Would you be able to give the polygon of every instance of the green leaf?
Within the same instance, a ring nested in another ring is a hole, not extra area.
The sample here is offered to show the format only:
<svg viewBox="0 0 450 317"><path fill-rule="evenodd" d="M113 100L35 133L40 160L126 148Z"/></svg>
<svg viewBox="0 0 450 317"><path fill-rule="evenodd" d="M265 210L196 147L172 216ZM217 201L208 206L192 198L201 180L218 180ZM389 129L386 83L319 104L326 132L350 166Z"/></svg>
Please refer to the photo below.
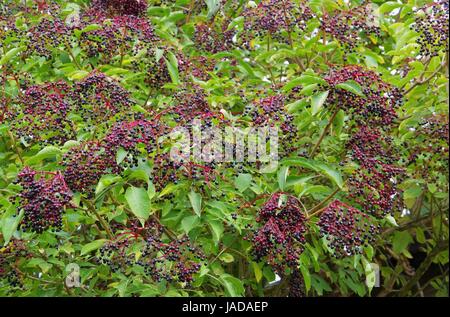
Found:
<svg viewBox="0 0 450 317"><path fill-rule="evenodd" d="M341 173L329 165L325 163L320 162L305 158L301 157L291 158L282 160L282 164L293 166L300 166L319 172L324 174L336 184L339 188L343 188L344 182Z"/></svg>
<svg viewBox="0 0 450 317"><path fill-rule="evenodd" d="M393 10L402 6L403 6L403 4L395 1L390 1L383 3L378 9L379 13L384 14L384 13L393 11Z"/></svg>
<svg viewBox="0 0 450 317"><path fill-rule="evenodd" d="M125 159L128 154L128 152L124 149L121 147L120 147L117 152L116 155L116 163L119 164Z"/></svg>
<svg viewBox="0 0 450 317"><path fill-rule="evenodd" d="M224 253L220 255L219 258L222 262L226 263L230 263L234 262L234 256L229 253Z"/></svg>
<svg viewBox="0 0 450 317"><path fill-rule="evenodd" d="M307 75L305 74L290 81L282 88L283 92L287 92L298 86L303 85L301 86L306 86L314 84L319 84L326 85L327 83L325 80L319 77L311 75Z"/></svg>
<svg viewBox="0 0 450 317"><path fill-rule="evenodd" d="M283 166L278 173L278 181L279 187L281 191L284 191L286 184L287 177L289 172L289 166Z"/></svg>
<svg viewBox="0 0 450 317"><path fill-rule="evenodd" d="M50 158L53 158L62 153L62 151L58 148L54 146L47 146L41 150L35 155L25 161L29 164L35 164L42 161L42 160Z"/></svg>
<svg viewBox="0 0 450 317"><path fill-rule="evenodd" d="M89 253L102 247L108 240L106 239L100 239L91 242L83 246L81 250L81 255L84 255Z"/></svg>
<svg viewBox="0 0 450 317"><path fill-rule="evenodd" d="M17 48L13 48L10 50L4 55L2 57L0 60L0 65L3 65L8 63L12 58L16 56L21 52L25 50L25 48L23 47L15 47Z"/></svg>
<svg viewBox="0 0 450 317"><path fill-rule="evenodd" d="M174 54L171 52L169 52L168 55L168 59L165 59L169 74L171 78L173 84L179 84L179 76L178 65L178 61Z"/></svg>
<svg viewBox="0 0 450 317"><path fill-rule="evenodd" d="M217 245L222 237L224 229L223 224L221 220L208 220L208 223L212 229L213 239L216 245Z"/></svg>
<svg viewBox="0 0 450 317"><path fill-rule="evenodd" d="M182 227L186 234L187 234L195 227L200 223L200 218L196 215L192 215L183 218L181 223Z"/></svg>
<svg viewBox="0 0 450 317"><path fill-rule="evenodd" d="M191 205L196 215L200 217L201 215L202 196L194 191L192 189L191 191L188 195Z"/></svg>
<svg viewBox="0 0 450 317"><path fill-rule="evenodd" d="M220 7L220 0L205 0L205 2L207 6L208 10L207 17L209 19L213 17L219 9Z"/></svg>
<svg viewBox="0 0 450 317"><path fill-rule="evenodd" d="M142 225L144 225L145 221L149 218L151 210L151 202L147 192L144 188L140 188L131 186L126 190L125 197L128 204L131 210L136 217L141 221Z"/></svg>
<svg viewBox="0 0 450 317"><path fill-rule="evenodd" d="M393 251L397 254L401 254L407 248L409 244L413 242L413 239L411 235L408 231L398 231L394 234L392 246L393 246Z"/></svg>
<svg viewBox="0 0 450 317"><path fill-rule="evenodd" d="M12 236L16 230L24 214L24 210L22 209L17 217L16 212L16 211L14 207L12 205L2 217L1 222L1 228L3 236L4 244L4 246L8 244Z"/></svg>
<svg viewBox="0 0 450 317"><path fill-rule="evenodd" d="M348 91L359 96L364 96L364 94L362 92L361 86L356 82L352 80L350 80L343 83L338 84L334 87L339 88Z"/></svg>
<svg viewBox="0 0 450 317"><path fill-rule="evenodd" d="M322 107L328 96L329 92L330 91L323 91L325 92L321 92L311 97L311 101L312 113L314 115L318 113Z"/></svg>
<svg viewBox="0 0 450 317"><path fill-rule="evenodd" d="M304 281L306 290L308 293L311 288L311 276L308 269L303 265L301 265L300 268Z"/></svg>
<svg viewBox="0 0 450 317"><path fill-rule="evenodd" d="M234 297L239 297L244 295L245 290L241 280L240 280L236 278L231 275L225 273L220 276L220 280L225 288L227 296Z"/></svg>
<svg viewBox="0 0 450 317"><path fill-rule="evenodd" d="M258 264L258 263L251 261L252 266L255 276L257 282L259 283L261 280L263 276L263 273L261 269Z"/></svg>
<svg viewBox="0 0 450 317"><path fill-rule="evenodd" d="M239 174L237 178L236 176L235 183L235 185L239 192L244 192L250 185L252 180L252 176L249 174Z"/></svg>

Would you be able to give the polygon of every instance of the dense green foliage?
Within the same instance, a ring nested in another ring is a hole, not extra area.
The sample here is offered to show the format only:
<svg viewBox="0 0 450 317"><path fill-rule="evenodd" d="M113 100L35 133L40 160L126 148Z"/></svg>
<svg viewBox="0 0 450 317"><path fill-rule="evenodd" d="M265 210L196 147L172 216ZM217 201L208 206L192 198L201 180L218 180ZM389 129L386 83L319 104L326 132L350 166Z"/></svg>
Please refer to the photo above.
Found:
<svg viewBox="0 0 450 317"><path fill-rule="evenodd" d="M349 1L339 0L147 0L56 0L3 0L0 4L0 295L7 296L448 296L448 59L448 0ZM279 165L262 167L262 162L174 162L168 157L174 141L166 137L174 127L189 127L192 119L201 119L205 127L277 127L279 131ZM74 287L72 277L74 264L82 282ZM376 286L377 267L381 285Z"/></svg>

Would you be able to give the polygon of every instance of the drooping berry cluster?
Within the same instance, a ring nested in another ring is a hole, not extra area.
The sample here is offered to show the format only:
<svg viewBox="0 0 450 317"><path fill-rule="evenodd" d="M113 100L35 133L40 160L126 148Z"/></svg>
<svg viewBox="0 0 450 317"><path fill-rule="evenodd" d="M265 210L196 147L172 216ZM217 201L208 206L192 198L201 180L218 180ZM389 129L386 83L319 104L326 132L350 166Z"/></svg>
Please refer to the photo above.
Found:
<svg viewBox="0 0 450 317"><path fill-rule="evenodd" d="M288 296L291 297L306 297L305 290L304 279L299 269L294 269L290 277L289 284L289 292Z"/></svg>
<svg viewBox="0 0 450 317"><path fill-rule="evenodd" d="M62 215L65 208L70 207L70 202L72 197L72 193L68 187L61 173L38 172L26 166L18 175L18 183L22 186L22 190L17 196L19 207L24 210L24 217L22 221L23 227L35 232L40 233L52 227L57 229L62 227ZM46 178L47 174L50 177Z"/></svg>
<svg viewBox="0 0 450 317"><path fill-rule="evenodd" d="M5 246L0 249L0 287L4 283L8 283L8 288L12 288L23 287L21 279L19 273L15 267L14 268L14 263L18 261L22 257L26 257L30 254L27 252L25 242L21 240L14 239Z"/></svg>
<svg viewBox="0 0 450 317"><path fill-rule="evenodd" d="M363 252L364 246L373 241L375 234L379 232L380 227L373 224L369 216L355 208L348 205L340 201L336 200L330 203L321 215L318 224L320 228L320 235L326 239L328 246L333 250L335 257L349 256Z"/></svg>
<svg viewBox="0 0 450 317"><path fill-rule="evenodd" d="M288 113L284 107L285 103L285 95L276 95L258 100L252 105L245 108L244 115L248 116L251 118L253 126L258 127L269 127L271 128L276 127L280 129L279 144L280 145L279 152L281 149L281 155L286 155L290 153L294 150L293 145L297 137L297 129L294 123L294 117Z"/></svg>
<svg viewBox="0 0 450 317"><path fill-rule="evenodd" d="M194 37L194 41L198 47L205 51L213 54L224 51L231 50L234 45L233 38L237 32L232 28L228 30L228 23L223 23L220 29L216 30L213 25L208 24L204 23L200 23L196 25Z"/></svg>
<svg viewBox="0 0 450 317"><path fill-rule="evenodd" d="M125 159L127 163L136 166L138 162L137 159L144 150L146 156L151 153L156 149L158 138L166 132L167 128L156 120L148 121L150 120L135 120L130 122L124 121L118 123L111 129L105 138L104 141L108 148L117 151L120 147L128 153Z"/></svg>
<svg viewBox="0 0 450 317"><path fill-rule="evenodd" d="M434 114L422 119L418 126L411 131L412 135L412 141L404 145L408 150L408 156L405 163L409 166L414 166L415 176L427 179L429 183L437 184L441 183L446 184L445 177L448 177L449 167L449 121L448 114Z"/></svg>
<svg viewBox="0 0 450 317"><path fill-rule="evenodd" d="M43 18L38 24L32 27L27 34L28 36L28 46L27 50L28 54L33 54L46 57L47 59L51 58L53 51L58 48L64 47L67 49L71 49L70 30L66 23L57 17Z"/></svg>
<svg viewBox="0 0 450 317"><path fill-rule="evenodd" d="M385 82L374 72L357 65L349 65L338 69L333 69L325 78L332 90L327 99L327 104L339 107L351 113L357 124L374 125L388 128L396 117L396 110L402 103L403 96L399 90ZM362 96L337 85L342 84L351 84L354 82L361 87Z"/></svg>
<svg viewBox="0 0 450 317"><path fill-rule="evenodd" d="M101 123L106 121L119 112L126 111L131 107L129 92L122 88L119 83L106 75L97 71L94 71L81 81L75 83L69 95L70 101L73 105L75 110L80 114L86 122L95 123Z"/></svg>
<svg viewBox="0 0 450 317"><path fill-rule="evenodd" d="M147 10L148 4L148 0L94 0L91 5L90 10L93 11L99 12L108 16L124 15L137 16L141 16L145 15Z"/></svg>
<svg viewBox="0 0 450 317"><path fill-rule="evenodd" d="M297 26L300 30L304 30L308 21L314 16L310 8L302 1L299 6L296 6L293 1L287 0L264 0L254 7L250 7L243 11L243 15L245 20L244 25L245 30L253 32L257 36L261 36L268 33L276 37L279 35L282 30L290 30Z"/></svg>
<svg viewBox="0 0 450 317"><path fill-rule="evenodd" d="M257 260L265 259L271 265L281 272L283 272L283 268L288 267L296 267L300 255L303 251L304 236L307 229L306 224L306 218L302 211L298 199L292 196L281 193L274 193L271 197L261 208L258 213L256 220L261 226L254 234L252 239L253 249L253 254Z"/></svg>
<svg viewBox="0 0 450 317"><path fill-rule="evenodd" d="M75 136L71 126L71 122L68 117L70 110L70 105L66 99L66 95L69 91L70 87L64 82L58 82L32 86L25 90L23 94L18 97L17 104L13 111L13 122L14 132L18 138L22 138L26 142L32 143L39 142L46 142L60 144Z"/></svg>
<svg viewBox="0 0 450 317"><path fill-rule="evenodd" d="M114 58L116 63L121 63L125 54L130 54L135 55L141 50L149 50L157 39L154 34L153 27L148 19L131 16L118 16L108 19L103 16L93 18L89 15L83 24L88 24L95 23L101 26L95 29L83 32L80 36L80 46L88 57L94 57L105 63L112 63Z"/></svg>
<svg viewBox="0 0 450 317"><path fill-rule="evenodd" d="M326 12L322 17L320 28L326 33L331 35L342 44L345 45L348 49L352 50L362 41L364 36L368 36L372 35L376 36L380 36L380 28L375 23L375 18L370 5L366 4L348 10L338 11L331 15Z"/></svg>
<svg viewBox="0 0 450 317"><path fill-rule="evenodd" d="M110 242L103 246L99 251L98 262L107 265L114 271L120 271L126 274L127 269L131 267L141 267L145 275L157 282L164 280L170 283L185 283L189 284L193 279L193 275L200 271L201 263L205 258L198 248L193 246L187 237L176 239L166 242L162 240L161 228L152 228L147 229L141 228L138 233L133 233L131 238L127 237ZM132 247L132 242L140 244L139 257L136 256L137 249Z"/></svg>
<svg viewBox="0 0 450 317"><path fill-rule="evenodd" d="M448 36L449 30L449 0L436 0L416 10L416 18L413 27L419 34L417 41L420 47L419 55L432 57L437 55L443 49L448 53L449 45L449 40Z"/></svg>
<svg viewBox="0 0 450 317"><path fill-rule="evenodd" d="M102 143L95 141L88 141L71 148L68 152L63 155L63 159L61 164L64 169L63 174L69 188L74 191L91 195L93 188L101 177L102 176L109 173L116 173L120 172L120 168L116 165L115 153L112 149L107 147Z"/></svg>

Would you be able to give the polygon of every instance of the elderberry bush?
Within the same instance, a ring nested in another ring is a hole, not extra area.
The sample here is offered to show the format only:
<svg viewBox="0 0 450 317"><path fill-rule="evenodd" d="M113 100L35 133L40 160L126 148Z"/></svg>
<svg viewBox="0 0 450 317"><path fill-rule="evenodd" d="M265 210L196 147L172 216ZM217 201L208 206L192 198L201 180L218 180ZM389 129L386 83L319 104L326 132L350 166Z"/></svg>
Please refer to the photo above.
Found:
<svg viewBox="0 0 450 317"><path fill-rule="evenodd" d="M448 296L448 165L449 161L448 98L448 0L393 1L243 0L4 0L0 4L0 296L290 296ZM79 268L80 283L74 286L65 279L73 267ZM380 269L380 287L369 278Z"/></svg>

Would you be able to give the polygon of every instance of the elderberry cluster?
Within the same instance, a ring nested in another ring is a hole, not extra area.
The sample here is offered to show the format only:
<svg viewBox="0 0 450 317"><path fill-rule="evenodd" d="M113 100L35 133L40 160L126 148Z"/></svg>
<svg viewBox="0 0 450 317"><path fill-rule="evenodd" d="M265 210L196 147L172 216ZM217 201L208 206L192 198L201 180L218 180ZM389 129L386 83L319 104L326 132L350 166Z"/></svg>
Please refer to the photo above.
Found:
<svg viewBox="0 0 450 317"><path fill-rule="evenodd" d="M392 213L395 210L399 210L402 205L400 194L401 192L397 185L404 173L403 169L397 166L398 157L394 154L394 148L391 139L383 135L382 131L376 128L360 127L358 131L353 134L347 145L351 157L359 166L348 179L349 194L349 198L353 199L365 212L374 216L380 218Z"/></svg>
<svg viewBox="0 0 450 317"><path fill-rule="evenodd" d="M444 178L448 177L449 169L449 122L448 115L444 114L433 114L422 119L419 123L418 127L412 129L412 141L403 144L408 151L406 161L406 165L414 167L415 177L419 177L425 179L430 183L437 184L442 183L444 184L449 182Z"/></svg>
<svg viewBox="0 0 450 317"><path fill-rule="evenodd" d="M106 174L113 173L119 173L120 169L115 160L115 152L104 143L96 141L87 141L69 149L69 151L63 155L61 166L64 168L63 174L67 185L74 191L82 193L87 193L90 197L93 193L93 188L101 177Z"/></svg>
<svg viewBox="0 0 450 317"><path fill-rule="evenodd" d="M14 239L5 246L0 249L0 287L4 283L8 284L9 288L22 288L23 286L19 273L15 267L14 268L14 263L21 257L28 257L29 253L27 252L25 243L21 240Z"/></svg>
<svg viewBox="0 0 450 317"><path fill-rule="evenodd" d="M137 235L135 232L131 238L126 237L117 241L112 241L103 246L99 251L98 263L107 265L113 271L119 271L126 274L128 268L139 267L143 269L144 274L156 282L164 280L170 283L183 283L188 284L193 281L193 275L197 273L200 269L203 261L206 259L199 249L193 246L187 237L171 240L167 242L163 241L160 230L153 230L143 229ZM139 257L136 256L137 249L131 247L134 238L134 243L140 243Z"/></svg>
<svg viewBox="0 0 450 317"><path fill-rule="evenodd" d="M414 30L419 33L419 37L416 40L420 47L419 55L431 57L436 56L443 49L448 53L449 45L449 41L448 37L449 29L449 0L436 0L416 10L416 17L415 22L413 25Z"/></svg>
<svg viewBox="0 0 450 317"><path fill-rule="evenodd" d="M125 54L131 54L136 55L142 50L146 51L151 49L157 38L154 34L153 27L148 19L126 15L124 16L118 16L108 19L103 16L88 16L82 25L88 25L94 23L101 27L82 32L80 36L80 46L88 57L94 57L105 63L111 63L118 56L117 63L122 63Z"/></svg>
<svg viewBox="0 0 450 317"><path fill-rule="evenodd" d="M303 251L303 245L305 241L306 225L306 218L302 211L298 199L292 196L281 193L276 193L260 208L256 220L262 226L254 232L252 240L253 248L253 254L257 260L264 259L281 273L284 267L296 267L300 255Z"/></svg>
<svg viewBox="0 0 450 317"><path fill-rule="evenodd" d="M298 137L297 133L297 129L294 123L294 117L288 113L284 107L285 103L285 95L276 95L258 100L252 105L245 107L243 115L251 117L252 124L256 127L276 127L281 130L280 141L280 148L281 156L287 155L295 149L293 145Z"/></svg>
<svg viewBox="0 0 450 317"><path fill-rule="evenodd" d="M17 137L28 143L45 142L43 143L61 144L70 139L75 137L74 133L71 128L71 122L69 119L71 108L66 98L70 88L67 84L61 81L61 82L43 84L31 86L25 90L23 94L19 96L15 106L12 110L13 116L12 124L13 130Z"/></svg>
<svg viewBox="0 0 450 317"><path fill-rule="evenodd" d="M328 245L333 251L334 256L339 257L349 256L363 252L363 247L374 241L374 236L381 228L372 223L370 217L357 209L337 200L331 202L321 215L318 224L320 228L320 235L326 239Z"/></svg>
<svg viewBox="0 0 450 317"><path fill-rule="evenodd" d="M282 30L290 30L297 26L301 30L305 29L307 23L314 15L310 8L302 1L299 6L296 6L293 1L287 0L264 0L254 7L250 7L244 10L243 15L245 20L244 27L246 31L250 31L257 36L262 36L268 34L277 38Z"/></svg>
<svg viewBox="0 0 450 317"><path fill-rule="evenodd" d="M26 166L18 175L18 183L22 186L22 190L15 198L19 204L19 208L24 210L24 216L22 222L24 228L35 232L40 233L52 227L58 229L62 227L62 215L65 208L70 207L70 202L72 197L72 193L68 187L61 173L38 172ZM49 174L48 178L44 177Z"/></svg>
<svg viewBox="0 0 450 317"><path fill-rule="evenodd" d="M336 106L351 113L357 124L364 125L373 125L390 128L389 127L397 116L396 110L402 103L403 96L399 90L385 82L374 72L357 65L349 65L336 69L332 69L325 79L332 89L327 99L327 105ZM337 85L355 82L361 87L361 94L356 94Z"/></svg>
<svg viewBox="0 0 450 317"><path fill-rule="evenodd" d="M131 103L129 95L129 92L122 88L119 83L106 75L97 71L93 71L81 81L75 83L69 95L70 101L74 105L74 110L81 115L86 122L98 124L106 121L111 118L116 114L120 112L129 110Z"/></svg>
<svg viewBox="0 0 450 317"><path fill-rule="evenodd" d="M91 5L90 10L94 11L98 14L103 14L107 16L126 15L134 16L136 17L145 15L147 11L148 4L148 0L94 0Z"/></svg>
<svg viewBox="0 0 450 317"><path fill-rule="evenodd" d="M213 25L202 23L197 24L195 28L194 41L199 48L205 51L213 54L224 51L231 50L234 45L233 38L237 32L232 28L228 30L228 23L224 22L218 31L216 30Z"/></svg>
<svg viewBox="0 0 450 317"><path fill-rule="evenodd" d="M367 4L363 4L363 5L347 10L338 11L331 15L327 13L324 14L321 19L321 29L347 47L347 49L352 50L362 41L364 36L369 36L371 35L379 37L380 35L380 28L375 23L375 18L372 11L372 7Z"/></svg>

